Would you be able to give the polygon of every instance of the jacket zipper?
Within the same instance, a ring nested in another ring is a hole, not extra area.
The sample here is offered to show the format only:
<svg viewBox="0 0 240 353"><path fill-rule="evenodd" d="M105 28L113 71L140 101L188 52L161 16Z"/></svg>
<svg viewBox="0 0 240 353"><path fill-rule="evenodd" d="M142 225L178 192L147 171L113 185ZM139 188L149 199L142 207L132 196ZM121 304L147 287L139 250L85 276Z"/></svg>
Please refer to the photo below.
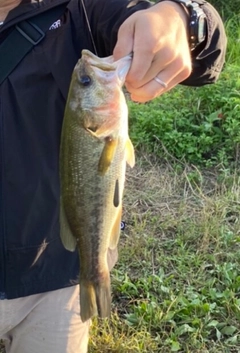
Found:
<svg viewBox="0 0 240 353"><path fill-rule="evenodd" d="M0 275L2 280L0 282L0 300L6 298L5 288L6 272L6 265L5 267L6 259L6 245L5 240L4 209L4 199L3 194L4 190L3 183L3 175L4 171L3 166L3 156L4 152L3 139L3 116L1 98L0 100L0 251L1 271Z"/></svg>

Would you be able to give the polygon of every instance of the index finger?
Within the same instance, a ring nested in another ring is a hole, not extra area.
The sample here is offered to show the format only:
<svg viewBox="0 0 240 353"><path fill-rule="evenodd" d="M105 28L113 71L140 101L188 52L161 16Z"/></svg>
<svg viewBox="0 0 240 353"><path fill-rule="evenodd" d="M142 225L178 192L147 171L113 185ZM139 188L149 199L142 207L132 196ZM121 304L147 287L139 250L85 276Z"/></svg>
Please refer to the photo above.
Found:
<svg viewBox="0 0 240 353"><path fill-rule="evenodd" d="M147 73L150 69L152 64L153 55L148 51L143 48L139 49L134 47L133 52L133 57L132 64L127 76L126 81L130 83L133 87L137 88L141 86L146 83L146 80L144 80L144 76L145 78Z"/></svg>
<svg viewBox="0 0 240 353"><path fill-rule="evenodd" d="M113 56L115 61L120 59L125 56L129 54L133 51L133 40L134 36L133 35L134 29L132 24L130 21L126 20L119 29L118 34L117 42L113 51Z"/></svg>
<svg viewBox="0 0 240 353"><path fill-rule="evenodd" d="M114 60L118 60L123 57L133 52L133 57L132 64L126 79L130 84L137 88L144 84L143 79L146 74L151 66L153 57L153 53L144 47L149 47L146 42L149 42L149 37L147 34L145 39L144 36L144 31L142 30L142 26L137 26L133 15L123 23L119 29L117 42L114 49L113 54Z"/></svg>
<svg viewBox="0 0 240 353"><path fill-rule="evenodd" d="M143 30L144 22L139 24L135 24L133 36L133 49L132 47L133 54L133 58L131 67L127 76L127 81L133 86L137 88L141 86L147 82L146 77L147 72L150 70L155 54L152 49L155 45L152 43L153 39L148 32Z"/></svg>

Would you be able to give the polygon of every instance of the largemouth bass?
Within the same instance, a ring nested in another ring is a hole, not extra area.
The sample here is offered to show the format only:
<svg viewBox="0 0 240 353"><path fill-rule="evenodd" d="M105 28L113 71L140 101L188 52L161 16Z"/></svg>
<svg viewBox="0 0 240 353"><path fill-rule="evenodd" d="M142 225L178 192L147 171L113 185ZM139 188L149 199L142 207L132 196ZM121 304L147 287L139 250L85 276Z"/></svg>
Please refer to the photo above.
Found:
<svg viewBox="0 0 240 353"><path fill-rule="evenodd" d="M81 58L74 69L70 86L65 112L62 130L60 157L61 205L60 210L60 235L65 248L73 252L77 246L80 260L80 298L81 318L83 322L97 314L101 317L106 317L110 315L111 300L110 277L107 257L109 249L116 249L119 240L126 162L133 168L134 162L134 150L128 135L128 109L122 89L126 76L131 64L131 55L114 62L113 57L99 58L87 50L83 50Z"/></svg>

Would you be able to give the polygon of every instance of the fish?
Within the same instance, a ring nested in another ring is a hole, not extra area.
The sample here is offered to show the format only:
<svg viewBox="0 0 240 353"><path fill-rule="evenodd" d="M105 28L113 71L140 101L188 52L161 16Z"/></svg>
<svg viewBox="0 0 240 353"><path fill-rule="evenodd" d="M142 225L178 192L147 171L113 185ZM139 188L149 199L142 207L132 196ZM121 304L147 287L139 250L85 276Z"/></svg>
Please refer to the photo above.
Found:
<svg viewBox="0 0 240 353"><path fill-rule="evenodd" d="M125 79L131 65L132 58L131 54L114 62L113 56L102 58L85 49L82 54L73 71L64 114L61 137L60 152L60 237L65 248L70 251L78 250L80 264L80 273L79 277L80 291L80 314L82 323L97 315L102 318L111 316L111 290L110 275L108 263L108 253L116 249L119 241L122 210L122 203L125 180L126 165L133 167L135 163L134 148L128 134L128 109L123 90Z"/></svg>

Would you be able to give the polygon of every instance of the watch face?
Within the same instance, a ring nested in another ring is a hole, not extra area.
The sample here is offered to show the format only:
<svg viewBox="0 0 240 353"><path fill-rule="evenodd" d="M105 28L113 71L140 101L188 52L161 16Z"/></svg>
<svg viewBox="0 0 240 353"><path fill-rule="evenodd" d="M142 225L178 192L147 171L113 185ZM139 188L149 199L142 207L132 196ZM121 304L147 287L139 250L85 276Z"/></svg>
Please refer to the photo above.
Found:
<svg viewBox="0 0 240 353"><path fill-rule="evenodd" d="M205 15L201 15L198 20L198 42L200 43L204 41L206 37L206 24Z"/></svg>

